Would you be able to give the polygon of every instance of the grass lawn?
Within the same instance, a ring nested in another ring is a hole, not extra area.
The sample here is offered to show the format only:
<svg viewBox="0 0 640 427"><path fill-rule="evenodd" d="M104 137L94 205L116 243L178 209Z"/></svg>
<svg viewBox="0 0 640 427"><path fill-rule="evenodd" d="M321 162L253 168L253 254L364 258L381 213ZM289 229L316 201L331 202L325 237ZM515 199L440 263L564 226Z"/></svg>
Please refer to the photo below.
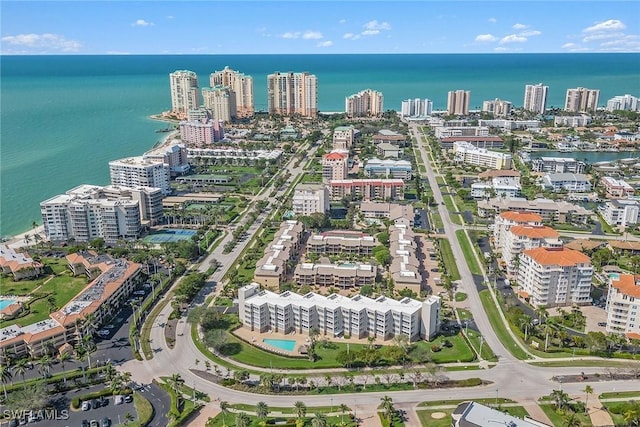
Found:
<svg viewBox="0 0 640 427"><path fill-rule="evenodd" d="M625 418L624 414L635 407L640 407L637 403L634 406L633 402L623 401L619 401L617 402L604 402L603 404L607 409L616 427L617 426L628 426L628 423L625 422Z"/></svg>
<svg viewBox="0 0 640 427"><path fill-rule="evenodd" d="M460 214L453 212L457 212L457 210L454 206L452 197L445 195L444 197L443 195L444 202L448 212L449 212L452 223L459 225L462 225L462 219Z"/></svg>
<svg viewBox="0 0 640 427"><path fill-rule="evenodd" d="M149 401L145 397L139 393L134 393L133 396L134 401L134 405L137 415L137 420L129 425L133 427L142 426L146 426L150 422L153 415L153 407Z"/></svg>
<svg viewBox="0 0 640 427"><path fill-rule="evenodd" d="M333 406L307 407L307 413L310 414L321 413L325 414L332 413L340 413L340 401ZM296 410L292 404L290 407L275 407L269 406L269 412L277 412L283 414L296 414ZM237 410L251 412L255 412L256 405L250 404L231 404L230 407ZM352 408L348 408L345 413L350 412Z"/></svg>
<svg viewBox="0 0 640 427"><path fill-rule="evenodd" d="M540 407L545 413L549 418L555 427L563 427L566 423L565 418L565 414L558 413L552 405L541 404ZM580 425L585 427L592 426L592 424L589 416L584 414L576 414L581 423Z"/></svg>
<svg viewBox="0 0 640 427"><path fill-rule="evenodd" d="M460 280L461 276L457 267L457 264L452 251L449 240L444 239L440 239L439 241L442 258L445 265L445 269L448 273L452 281Z"/></svg>
<svg viewBox="0 0 640 427"><path fill-rule="evenodd" d="M468 401L468 399L462 399L458 400L445 400L429 401L421 402L417 405L420 407L445 406L449 405L456 406L463 402ZM496 398L480 398L478 399L473 399L473 401L481 404L488 405L496 405ZM514 400L506 398L498 398L497 401L498 404L511 403L517 403Z"/></svg>
<svg viewBox="0 0 640 427"><path fill-rule="evenodd" d="M287 426L287 427L292 425L285 422L294 417L268 417L264 420L259 420L255 415L247 414L249 418L249 427L258 427L263 425L263 423L270 421L272 422L265 425L273 425L276 423ZM235 425L236 413L229 413L225 415L221 413L206 423L206 427L219 427ZM338 416L327 417L327 426L331 426L339 424L343 418L345 422L345 427L354 427L355 425L352 420L346 413L344 417ZM304 419L304 426L311 427L313 416L312 408L308 408L307 415Z"/></svg>
<svg viewBox="0 0 640 427"><path fill-rule="evenodd" d="M524 417L529 416L529 414L527 410L522 406L504 406L500 408L500 409L515 417L519 418L524 419Z"/></svg>
<svg viewBox="0 0 640 427"><path fill-rule="evenodd" d="M425 410L423 411L415 411L419 419L422 426L437 427L451 427L452 423L451 414L452 410L435 410L431 411ZM431 417L435 413L445 413L446 415L444 418L438 419Z"/></svg>
<svg viewBox="0 0 640 427"><path fill-rule="evenodd" d="M457 292L455 295L455 301L457 302L461 302L466 300L468 296L467 295L466 293L461 292Z"/></svg>
<svg viewBox="0 0 640 427"><path fill-rule="evenodd" d="M498 311L500 308L495 306L489 290L484 290L479 293L479 295L486 313L495 332L498 337L503 344L514 356L520 360L528 360L528 355L512 337L504 326L504 325Z"/></svg>
<svg viewBox="0 0 640 427"><path fill-rule="evenodd" d="M472 274L477 275L482 275L482 271L478 265L475 256L475 252L473 246L470 241L465 232L465 230L459 230L455 233L460 244L466 261L469 267Z"/></svg>
<svg viewBox="0 0 640 427"><path fill-rule="evenodd" d="M3 294L27 295L39 286L37 295L53 294L55 300L55 304L58 309L62 307L80 292L88 283L86 276L73 277L70 272L61 272L60 275L54 277L48 280L51 276L42 277L36 280L15 282L10 281L8 284L4 281L0 284ZM17 323L23 326L32 324L49 318L50 308L47 298L42 298L29 303L29 313L19 318L0 322L0 328L12 324Z"/></svg>
<svg viewBox="0 0 640 427"><path fill-rule="evenodd" d="M599 395L599 399L603 399L628 398L640 398L640 390L635 391L615 392L606 392Z"/></svg>
<svg viewBox="0 0 640 427"><path fill-rule="evenodd" d="M497 362L498 360L494 353L487 343L483 339L481 343L481 334L475 331L471 330L468 333L468 338L471 343L476 351L480 351L483 359L490 361Z"/></svg>
<svg viewBox="0 0 640 427"><path fill-rule="evenodd" d="M596 360L586 360L576 359L569 361L555 361L533 362L530 363L531 365L545 367L565 367L569 366L576 367L580 366L583 367L617 367L624 368L629 366L629 362L615 361L606 359ZM558 357L563 357L561 356L555 356Z"/></svg>
<svg viewBox="0 0 640 427"><path fill-rule="evenodd" d="M445 337L441 335L430 342L419 341L415 345L425 347L429 355L435 363L468 362L475 360L475 354L461 335L457 335ZM447 339L452 345L452 347L445 347L441 344ZM432 351L431 347L435 345L440 346L441 350L436 352Z"/></svg>
<svg viewBox="0 0 640 427"><path fill-rule="evenodd" d="M445 227L444 226L442 219L438 213L433 211L431 211L431 213L430 218L432 223L431 225L433 229L437 230L441 230Z"/></svg>

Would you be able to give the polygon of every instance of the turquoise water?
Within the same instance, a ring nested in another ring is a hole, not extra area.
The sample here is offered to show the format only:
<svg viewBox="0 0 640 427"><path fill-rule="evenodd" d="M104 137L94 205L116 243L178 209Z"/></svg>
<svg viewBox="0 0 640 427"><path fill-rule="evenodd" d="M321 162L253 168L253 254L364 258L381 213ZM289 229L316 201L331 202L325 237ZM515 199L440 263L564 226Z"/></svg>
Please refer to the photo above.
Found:
<svg viewBox="0 0 640 427"><path fill-rule="evenodd" d="M619 159L634 158L640 157L640 152L636 151L603 152L583 151L568 152L552 151L535 151L530 153L532 158L547 157L574 158L578 160L583 160L589 163L594 163L619 160Z"/></svg>
<svg viewBox="0 0 640 427"><path fill-rule="evenodd" d="M295 348L296 343L297 342L293 340L275 339L266 339L267 338L263 339L264 343L274 347L282 349L286 351L293 352Z"/></svg>
<svg viewBox="0 0 640 427"><path fill-rule="evenodd" d="M618 273L609 273L608 276L612 279L618 281L620 278L620 274Z"/></svg>
<svg viewBox="0 0 640 427"><path fill-rule="evenodd" d="M152 147L164 135L153 132L167 126L162 123L149 120L148 116L170 108L168 73L180 69L190 69L198 74L201 87L208 86L208 74L227 66L253 76L256 109L266 109L266 75L278 71L308 71L318 76L318 104L320 111L344 111L344 97L369 87L383 92L385 109L399 109L402 99L420 97L433 99L435 109L445 109L448 90L462 89L471 90L471 109L479 108L484 100L500 97L521 106L525 84L542 82L549 86L548 107L563 105L567 88L582 86L601 89L600 104L613 96L628 93L639 96L640 54L545 54L385 55L234 55L26 56L3 56L0 62L0 191L0 235L13 235L30 229L32 221L41 222L39 203L83 183L103 185L109 182L108 161L127 156L138 155Z"/></svg>
<svg viewBox="0 0 640 427"><path fill-rule="evenodd" d="M1 310L15 303L16 302L15 300L1 299L0 300L0 310Z"/></svg>

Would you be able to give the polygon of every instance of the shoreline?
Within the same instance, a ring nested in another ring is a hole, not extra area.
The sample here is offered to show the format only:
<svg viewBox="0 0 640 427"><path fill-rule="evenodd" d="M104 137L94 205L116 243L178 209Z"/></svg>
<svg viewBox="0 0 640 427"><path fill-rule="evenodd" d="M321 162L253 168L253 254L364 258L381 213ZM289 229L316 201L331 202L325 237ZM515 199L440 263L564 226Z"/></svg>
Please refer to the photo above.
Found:
<svg viewBox="0 0 640 427"><path fill-rule="evenodd" d="M2 236L3 240L1 243L13 248L35 245L35 241L30 244L26 244L24 241L24 236L29 235L41 234L44 240L44 224L38 224L37 228L31 228L13 235ZM177 129L167 133L161 140L155 142L145 153L162 147L168 145L175 138L176 134L179 134L179 129ZM163 118L160 114L147 116L151 120L168 123L177 124L178 121L171 119Z"/></svg>

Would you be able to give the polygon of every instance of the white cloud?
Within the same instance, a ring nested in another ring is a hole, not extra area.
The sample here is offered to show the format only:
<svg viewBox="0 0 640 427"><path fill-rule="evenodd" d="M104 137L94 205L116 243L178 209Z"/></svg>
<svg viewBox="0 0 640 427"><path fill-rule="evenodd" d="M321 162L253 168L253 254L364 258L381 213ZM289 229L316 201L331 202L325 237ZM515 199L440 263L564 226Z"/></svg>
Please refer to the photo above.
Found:
<svg viewBox="0 0 640 427"><path fill-rule="evenodd" d="M31 33L29 34L25 34L11 35L2 37L2 42L13 46L26 48L43 52L75 52L79 51L82 45L79 41L66 39L65 37L61 35L48 33L38 34Z"/></svg>
<svg viewBox="0 0 640 427"><path fill-rule="evenodd" d="M155 24L147 21L143 19L138 19L133 23L132 22L131 26L136 27L143 27L152 26Z"/></svg>
<svg viewBox="0 0 640 427"><path fill-rule="evenodd" d="M513 25L512 28L516 30L522 30L530 27L528 26L530 25L520 24L522 23L517 23Z"/></svg>
<svg viewBox="0 0 640 427"><path fill-rule="evenodd" d="M603 40L613 38L619 38L624 36L624 33L618 32L614 32L610 33L601 33L591 34L586 36L581 40L585 43L592 42L590 41Z"/></svg>
<svg viewBox="0 0 640 427"><path fill-rule="evenodd" d="M542 32L537 30L528 30L520 33L517 35L524 37L538 36L542 34Z"/></svg>
<svg viewBox="0 0 640 427"><path fill-rule="evenodd" d="M171 19L169 20L174 19L174 16L172 15L168 15L167 14L166 19Z"/></svg>
<svg viewBox="0 0 640 427"><path fill-rule="evenodd" d="M488 21L488 22L492 23L496 23L497 21L497 19L492 17L493 18L489 18Z"/></svg>
<svg viewBox="0 0 640 427"><path fill-rule="evenodd" d="M347 22L346 19L340 19L338 22L341 24L345 24Z"/></svg>
<svg viewBox="0 0 640 427"><path fill-rule="evenodd" d="M493 42L497 40L497 37L491 34L480 34L475 37L475 41L478 42Z"/></svg>
<svg viewBox="0 0 640 427"><path fill-rule="evenodd" d="M515 34L511 34L502 38L499 42L500 44L515 43L522 43L527 41L528 39L525 37L520 36Z"/></svg>
<svg viewBox="0 0 640 427"><path fill-rule="evenodd" d="M600 44L600 49L604 51L640 51L640 36L634 35L627 35L623 37L618 39L605 42Z"/></svg>
<svg viewBox="0 0 640 427"><path fill-rule="evenodd" d="M561 48L566 49L573 49L578 47L580 46L575 43L571 43L566 43L565 44L561 46Z"/></svg>
<svg viewBox="0 0 640 427"><path fill-rule="evenodd" d="M361 35L366 36L376 35L380 33L380 30L366 30L362 32Z"/></svg>
<svg viewBox="0 0 640 427"><path fill-rule="evenodd" d="M606 31L616 31L623 30L627 27L624 23L619 20L610 19L608 20L599 22L591 26L584 29L583 30L584 33L596 33Z"/></svg>
<svg viewBox="0 0 640 427"><path fill-rule="evenodd" d="M329 40L321 42L320 41L317 45L317 47L329 47L333 45L333 42Z"/></svg>
<svg viewBox="0 0 640 427"><path fill-rule="evenodd" d="M323 37L322 33L315 31L306 31L302 34L302 38L305 39L322 39Z"/></svg>
<svg viewBox="0 0 640 427"><path fill-rule="evenodd" d="M387 22L378 22L377 20L373 20L364 24L364 28L367 30L389 30L391 29L391 25Z"/></svg>
<svg viewBox="0 0 640 427"><path fill-rule="evenodd" d="M302 33L298 32L285 32L281 37L285 39L296 39L300 37Z"/></svg>
<svg viewBox="0 0 640 427"><path fill-rule="evenodd" d="M343 36L344 39L352 40L356 40L360 38L360 36L361 35L352 33L348 32L350 33L345 33Z"/></svg>
<svg viewBox="0 0 640 427"><path fill-rule="evenodd" d="M504 52L508 50L507 48L503 47L495 47L493 50L496 52Z"/></svg>

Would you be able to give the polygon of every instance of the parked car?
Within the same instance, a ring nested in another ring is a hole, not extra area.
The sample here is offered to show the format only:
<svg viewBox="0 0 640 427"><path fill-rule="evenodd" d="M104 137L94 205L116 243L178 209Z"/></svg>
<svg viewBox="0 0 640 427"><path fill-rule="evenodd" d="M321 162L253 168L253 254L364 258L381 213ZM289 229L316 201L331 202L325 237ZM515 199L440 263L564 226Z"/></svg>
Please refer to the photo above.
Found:
<svg viewBox="0 0 640 427"><path fill-rule="evenodd" d="M133 399L132 395L128 394L130 395L125 395L124 398L124 402L129 403L133 401Z"/></svg>
<svg viewBox="0 0 640 427"><path fill-rule="evenodd" d="M90 421L90 427L100 427L98 421L94 419Z"/></svg>
<svg viewBox="0 0 640 427"><path fill-rule="evenodd" d="M108 417L104 417L101 421L101 427L110 427L111 425L111 421Z"/></svg>
<svg viewBox="0 0 640 427"><path fill-rule="evenodd" d="M81 425L81 427L89 427L89 421L85 419L83 419Z"/></svg>
<svg viewBox="0 0 640 427"><path fill-rule="evenodd" d="M100 407L101 406L107 406L109 401L109 400L104 397L106 396L101 396L99 400Z"/></svg>
<svg viewBox="0 0 640 427"><path fill-rule="evenodd" d="M123 403L124 401L124 399L122 395L117 395L115 396L114 397L114 403L115 405L119 405Z"/></svg>
<svg viewBox="0 0 640 427"><path fill-rule="evenodd" d="M147 293L143 290L136 290L138 291L134 291L133 294L136 295L144 296Z"/></svg>
<svg viewBox="0 0 640 427"><path fill-rule="evenodd" d="M91 403L88 401L83 401L81 407L82 411L86 411L91 409Z"/></svg>
<svg viewBox="0 0 640 427"><path fill-rule="evenodd" d="M93 409L98 409L96 408L100 407L100 404L97 399L93 399L91 403Z"/></svg>

